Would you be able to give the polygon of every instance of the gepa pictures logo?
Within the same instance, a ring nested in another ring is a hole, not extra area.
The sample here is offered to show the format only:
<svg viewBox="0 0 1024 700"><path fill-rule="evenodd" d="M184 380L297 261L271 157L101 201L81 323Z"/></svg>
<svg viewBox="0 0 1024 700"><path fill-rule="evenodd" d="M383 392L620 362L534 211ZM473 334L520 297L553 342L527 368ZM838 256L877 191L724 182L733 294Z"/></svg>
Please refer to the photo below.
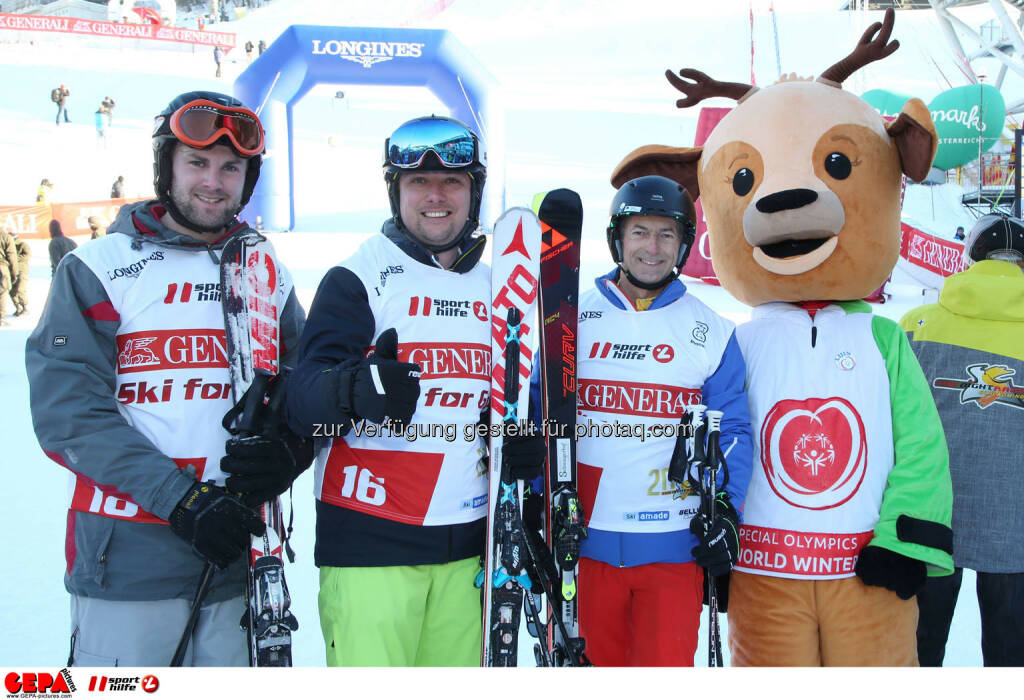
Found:
<svg viewBox="0 0 1024 700"><path fill-rule="evenodd" d="M395 58L419 58L422 54L424 43L331 40L325 41L313 40L312 55L333 55L339 58L359 63L365 68L369 68L376 63L391 60Z"/></svg>
<svg viewBox="0 0 1024 700"><path fill-rule="evenodd" d="M65 668L55 674L43 672L23 672L11 671L5 677L5 687L9 697L29 697L43 695L54 695L69 696L76 690L69 671Z"/></svg>

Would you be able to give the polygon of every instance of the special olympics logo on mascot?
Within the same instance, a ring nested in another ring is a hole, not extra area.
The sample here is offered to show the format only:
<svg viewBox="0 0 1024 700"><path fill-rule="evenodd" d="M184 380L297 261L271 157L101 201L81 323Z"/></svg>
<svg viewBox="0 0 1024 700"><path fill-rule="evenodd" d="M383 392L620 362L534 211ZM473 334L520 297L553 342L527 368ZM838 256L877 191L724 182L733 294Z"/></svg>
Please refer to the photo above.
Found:
<svg viewBox="0 0 1024 700"><path fill-rule="evenodd" d="M761 460L769 485L780 498L793 506L815 510L834 508L849 500L858 490L866 472L867 458L866 432L862 420L854 407L844 398L832 397L825 399L784 400L777 403L766 416L761 431Z"/></svg>

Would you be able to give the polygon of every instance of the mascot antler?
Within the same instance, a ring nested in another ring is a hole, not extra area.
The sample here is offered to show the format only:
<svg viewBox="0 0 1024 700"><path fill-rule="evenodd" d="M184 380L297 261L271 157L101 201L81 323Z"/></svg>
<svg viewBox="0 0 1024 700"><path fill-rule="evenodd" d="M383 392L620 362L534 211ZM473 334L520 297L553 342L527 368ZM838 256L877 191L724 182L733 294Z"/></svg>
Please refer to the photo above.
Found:
<svg viewBox="0 0 1024 700"><path fill-rule="evenodd" d="M893 40L890 44L889 39L893 28L895 14L893 8L888 8L885 13L883 22L877 22L869 26L863 34L854 50L845 58L838 62L822 73L818 80L823 82L827 81L836 83L838 88L851 75L857 70L872 62L886 58L899 48L899 41ZM877 36L872 38L877 31Z"/></svg>
<svg viewBox="0 0 1024 700"><path fill-rule="evenodd" d="M682 108L690 107L706 99L714 97L726 97L740 101L747 93L757 89L748 84L719 82L701 71L690 68L684 68L679 71L679 78L670 69L665 72L666 78L677 90L688 96L684 99L676 100L677 107ZM681 78L687 78L694 82L687 82Z"/></svg>

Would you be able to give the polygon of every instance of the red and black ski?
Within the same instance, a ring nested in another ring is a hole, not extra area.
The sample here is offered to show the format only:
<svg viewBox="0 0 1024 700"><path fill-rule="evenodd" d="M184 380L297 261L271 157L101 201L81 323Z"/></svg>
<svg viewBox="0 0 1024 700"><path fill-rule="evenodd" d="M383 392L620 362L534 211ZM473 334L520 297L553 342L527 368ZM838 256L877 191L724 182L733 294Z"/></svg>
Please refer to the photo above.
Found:
<svg viewBox="0 0 1024 700"><path fill-rule="evenodd" d="M541 359L541 381L544 425L548 436L548 466L544 478L547 510L546 537L555 575L553 596L549 596L550 607L545 633L548 655L555 665L589 665L584 654L584 641L579 635L577 581L580 544L587 535L577 490L576 440L577 393L577 330L582 204L578 193L567 189L558 189L537 196L534 201L542 232L540 277ZM537 561L538 568L545 564Z"/></svg>

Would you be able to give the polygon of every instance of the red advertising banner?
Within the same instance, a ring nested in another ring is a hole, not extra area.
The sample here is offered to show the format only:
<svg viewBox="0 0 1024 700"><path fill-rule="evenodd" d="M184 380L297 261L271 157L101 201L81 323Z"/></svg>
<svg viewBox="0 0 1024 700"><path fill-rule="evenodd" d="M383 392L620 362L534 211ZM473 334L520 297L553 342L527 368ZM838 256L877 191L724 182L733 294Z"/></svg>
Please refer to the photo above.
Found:
<svg viewBox="0 0 1024 700"><path fill-rule="evenodd" d="M901 235L900 262L905 270L915 278L927 286L934 288L940 288L944 278L967 269L963 256L963 245L956 242L947 240L925 232L904 221L901 221Z"/></svg>
<svg viewBox="0 0 1024 700"><path fill-rule="evenodd" d="M234 33L195 30L177 27L159 26L151 24L120 23L65 17L0 13L0 29L69 33L129 39L144 39L217 46L230 49L236 46L236 38Z"/></svg>
<svg viewBox="0 0 1024 700"><path fill-rule="evenodd" d="M699 197L695 203L697 224L697 230L695 243L682 270L682 274L700 279L706 282L717 284L717 278L712 267L709 243L707 233L707 225L704 219L701 199ZM719 107L703 107L700 112L697 125L694 146L701 146L705 143L712 130L731 109Z"/></svg>
<svg viewBox="0 0 1024 700"><path fill-rule="evenodd" d="M24 238L49 238L49 221L54 218L61 223L62 231L69 236L81 235L90 233L88 222L89 216L96 216L105 221L107 226L114 221L121 206L145 198L119 199L86 202L60 203L46 205L0 206L0 227L11 230Z"/></svg>
<svg viewBox="0 0 1024 700"><path fill-rule="evenodd" d="M43 238L48 237L48 224L52 217L51 205L26 205L22 206L0 206L0 228L11 231L24 238Z"/></svg>

